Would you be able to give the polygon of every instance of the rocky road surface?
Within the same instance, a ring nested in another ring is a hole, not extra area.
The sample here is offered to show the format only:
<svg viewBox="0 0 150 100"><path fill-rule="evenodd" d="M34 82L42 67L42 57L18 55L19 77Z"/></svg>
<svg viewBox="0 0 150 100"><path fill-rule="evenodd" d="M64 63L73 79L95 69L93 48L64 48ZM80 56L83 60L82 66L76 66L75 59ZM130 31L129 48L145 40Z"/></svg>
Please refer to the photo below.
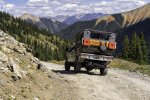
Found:
<svg viewBox="0 0 150 100"><path fill-rule="evenodd" d="M53 71L60 75L66 80L71 83L67 85L70 85L75 84L75 87L70 90L68 92L73 94L75 98L71 97L69 97L73 100L150 100L150 78L149 76L140 74L140 73L125 71L117 69L109 69L108 71L108 75L104 76L100 76L99 74L99 70L94 70L88 73L83 69L82 69L81 73L75 74L73 71L73 67L72 70L68 72L66 71L64 71L64 66L50 63L42 62L48 69ZM71 92L75 92L72 90L76 90L76 94ZM67 89L64 90L67 91Z"/></svg>

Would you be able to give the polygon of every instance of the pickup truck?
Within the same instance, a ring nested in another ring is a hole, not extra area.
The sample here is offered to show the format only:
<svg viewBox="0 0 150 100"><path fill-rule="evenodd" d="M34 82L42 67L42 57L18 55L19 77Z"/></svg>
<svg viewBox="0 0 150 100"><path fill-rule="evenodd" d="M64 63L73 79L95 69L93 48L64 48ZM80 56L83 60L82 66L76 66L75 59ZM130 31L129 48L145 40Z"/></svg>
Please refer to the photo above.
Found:
<svg viewBox="0 0 150 100"><path fill-rule="evenodd" d="M80 68L84 68L88 71L90 71L93 69L100 69L100 74L102 75L106 75L107 73L108 68L107 66L113 59L113 53L116 48L116 43L115 41L116 37L116 33L100 31L94 30L86 29L78 33L77 34L75 38L75 44L72 48L68 49L66 49L67 53L66 52L65 69L67 71L69 71L71 66L74 67L74 71L77 73L82 69Z"/></svg>

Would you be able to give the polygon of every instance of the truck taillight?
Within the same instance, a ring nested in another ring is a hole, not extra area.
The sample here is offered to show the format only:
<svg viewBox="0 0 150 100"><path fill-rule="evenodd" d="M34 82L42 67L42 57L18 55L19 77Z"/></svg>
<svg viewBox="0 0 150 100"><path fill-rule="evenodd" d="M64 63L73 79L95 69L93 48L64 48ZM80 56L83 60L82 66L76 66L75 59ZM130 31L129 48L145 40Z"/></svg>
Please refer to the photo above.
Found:
<svg viewBox="0 0 150 100"><path fill-rule="evenodd" d="M83 45L86 46L90 46L90 39L84 38L83 41Z"/></svg>
<svg viewBox="0 0 150 100"><path fill-rule="evenodd" d="M116 42L109 42L108 47L110 49L114 49L112 50L116 49Z"/></svg>

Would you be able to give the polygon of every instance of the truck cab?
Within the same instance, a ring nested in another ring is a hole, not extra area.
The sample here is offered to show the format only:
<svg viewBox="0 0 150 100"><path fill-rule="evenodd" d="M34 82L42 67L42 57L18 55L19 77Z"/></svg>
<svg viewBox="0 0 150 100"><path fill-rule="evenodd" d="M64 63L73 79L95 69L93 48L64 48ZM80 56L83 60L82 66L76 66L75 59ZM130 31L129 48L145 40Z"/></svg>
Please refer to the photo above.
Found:
<svg viewBox="0 0 150 100"><path fill-rule="evenodd" d="M74 67L74 70L77 74L80 70L80 69L84 67L87 71L91 71L93 69L99 69L101 75L106 75L107 73L107 66L113 59L113 53L116 48L116 44L115 40L116 38L116 34L111 32L109 32L99 31L95 30L86 29L78 33L77 34L75 38L75 45L67 51L66 55L65 68L66 71L69 71L71 66Z"/></svg>

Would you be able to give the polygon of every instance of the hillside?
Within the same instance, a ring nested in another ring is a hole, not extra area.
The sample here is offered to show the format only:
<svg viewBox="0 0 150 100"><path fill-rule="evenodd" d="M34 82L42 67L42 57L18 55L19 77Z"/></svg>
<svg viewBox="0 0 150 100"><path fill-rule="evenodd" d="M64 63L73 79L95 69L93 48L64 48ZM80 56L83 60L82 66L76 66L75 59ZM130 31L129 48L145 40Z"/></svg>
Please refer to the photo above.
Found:
<svg viewBox="0 0 150 100"><path fill-rule="evenodd" d="M5 32L9 33L11 35L20 42L24 43L28 45L28 47L30 47L33 54L40 59L45 61L50 60L63 60L65 55L65 49L67 45L68 47L68 42L67 42L60 38L54 35L48 31L46 30L39 30L36 26L26 23L26 21L24 21L18 18L14 18L14 17L6 13L0 12L0 29L4 31ZM63 52L58 52L61 51Z"/></svg>
<svg viewBox="0 0 150 100"><path fill-rule="evenodd" d="M7 34L0 30L0 87L1 85L0 92L0 99L3 100L68 100L80 100L80 99L84 100L99 99L100 97L104 99L119 100L123 97L129 100L139 100L143 99L148 100L150 99L150 79L149 75L150 71L150 66L141 66L137 64L122 60L116 58L111 64L112 67L118 67L124 69L130 69L130 71L125 71L117 69L109 69L109 74L106 76L99 76L99 71L95 71L87 72L83 69L80 74L76 74L72 71L68 72L64 70L64 66L45 62L42 62L31 54L28 50L29 48L24 44L17 41L11 36ZM144 75L138 72L139 71L148 75ZM107 93L103 93L104 89Z"/></svg>
<svg viewBox="0 0 150 100"><path fill-rule="evenodd" d="M106 15L107 14L97 13L89 13L87 14L83 13L81 14L77 14L69 17L65 20L63 22L69 25L76 23L74 22L82 21L86 21L99 18Z"/></svg>
<svg viewBox="0 0 150 100"><path fill-rule="evenodd" d="M132 25L144 20L145 19L146 19L150 18L150 4L148 4L140 8L130 11L117 14L116 14L105 16L101 18L88 21L84 21L76 22L75 24L71 25L70 26L66 28L59 32L61 33L63 38L70 40L74 37L76 33L84 29L94 29L104 31L113 31L113 32L117 30L119 30Z"/></svg>
<svg viewBox="0 0 150 100"><path fill-rule="evenodd" d="M42 18L32 15L31 15L27 13L26 13L21 16L19 17L22 19L28 22L37 26L38 26L39 29L44 29L48 30L53 33L56 33L60 31L69 25L66 24L55 20L53 20L49 18Z"/></svg>
<svg viewBox="0 0 150 100"><path fill-rule="evenodd" d="M70 93L71 89L72 91L73 83L72 86L69 86L67 81L63 79L58 75L51 71L48 71L44 65L40 62L40 60L35 57L28 51L28 47L24 44L17 41L11 36L4 32L0 30L0 100L46 100L53 99L55 100L61 97L65 100L66 98L70 98L70 99L74 97L75 96ZM76 93L74 90L72 92ZM60 94L65 96L60 96ZM69 93L68 95L65 93Z"/></svg>

